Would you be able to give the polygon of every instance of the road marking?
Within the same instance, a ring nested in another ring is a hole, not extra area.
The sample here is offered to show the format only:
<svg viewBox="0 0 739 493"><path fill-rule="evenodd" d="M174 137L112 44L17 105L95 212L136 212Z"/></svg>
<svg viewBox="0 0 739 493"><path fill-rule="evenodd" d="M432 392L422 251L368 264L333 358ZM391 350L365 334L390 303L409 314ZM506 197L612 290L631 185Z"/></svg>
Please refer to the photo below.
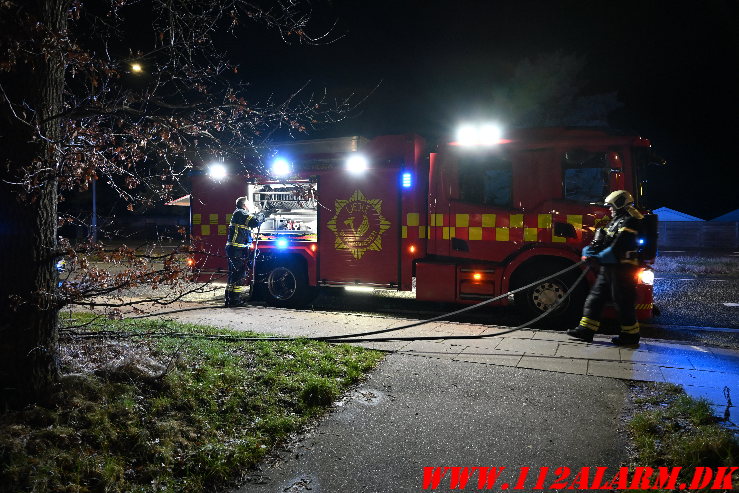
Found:
<svg viewBox="0 0 739 493"><path fill-rule="evenodd" d="M721 279L709 279L706 281L713 282L726 282L729 280Z"/></svg>
<svg viewBox="0 0 739 493"><path fill-rule="evenodd" d="M724 303L722 304L728 307L739 307L739 303Z"/></svg>

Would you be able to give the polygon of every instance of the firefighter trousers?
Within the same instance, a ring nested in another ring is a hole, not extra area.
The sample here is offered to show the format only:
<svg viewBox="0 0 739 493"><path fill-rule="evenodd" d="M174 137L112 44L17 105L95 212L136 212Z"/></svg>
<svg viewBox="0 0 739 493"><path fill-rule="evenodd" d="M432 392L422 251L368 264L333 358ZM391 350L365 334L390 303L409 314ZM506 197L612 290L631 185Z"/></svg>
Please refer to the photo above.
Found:
<svg viewBox="0 0 739 493"><path fill-rule="evenodd" d="M228 260L228 276L225 294L225 300L226 304L235 304L240 302L242 293L246 291L247 284L246 279L246 272L249 265L249 257L250 249L227 246L226 253Z"/></svg>
<svg viewBox="0 0 739 493"><path fill-rule="evenodd" d="M583 319L580 324L596 331L600 324L601 311L607 302L612 301L616 306L621 326L621 332L635 334L639 333L639 327L636 316L636 287L638 266L626 264L619 264L615 265L601 265L597 278L584 304Z"/></svg>

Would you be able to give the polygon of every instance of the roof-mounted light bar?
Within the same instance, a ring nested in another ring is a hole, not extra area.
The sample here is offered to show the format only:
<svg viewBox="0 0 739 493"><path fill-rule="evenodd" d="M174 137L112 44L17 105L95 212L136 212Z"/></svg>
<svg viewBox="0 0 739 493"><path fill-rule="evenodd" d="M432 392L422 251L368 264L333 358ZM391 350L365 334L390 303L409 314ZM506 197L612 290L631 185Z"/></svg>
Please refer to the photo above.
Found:
<svg viewBox="0 0 739 493"><path fill-rule="evenodd" d="M452 144L464 147L476 147L493 146L508 141L502 140L502 131L500 127L492 123L485 123L481 124L467 124L460 126L457 132L456 141Z"/></svg>

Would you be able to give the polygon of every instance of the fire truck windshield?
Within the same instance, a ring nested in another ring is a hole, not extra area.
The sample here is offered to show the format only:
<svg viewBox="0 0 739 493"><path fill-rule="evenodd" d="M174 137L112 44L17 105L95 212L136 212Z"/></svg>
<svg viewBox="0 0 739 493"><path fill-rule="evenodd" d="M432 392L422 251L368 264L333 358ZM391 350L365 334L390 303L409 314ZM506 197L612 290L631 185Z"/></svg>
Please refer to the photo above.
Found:
<svg viewBox="0 0 739 493"><path fill-rule="evenodd" d="M608 184L609 169L606 165L605 155L601 152L593 153L578 149L564 152L562 163L564 180L564 199L585 203L601 202L605 196L609 193Z"/></svg>
<svg viewBox="0 0 739 493"><path fill-rule="evenodd" d="M488 154L476 155L459 155L458 168L459 197L461 201L486 205L505 206L510 206L512 202L512 162L498 154Z"/></svg>

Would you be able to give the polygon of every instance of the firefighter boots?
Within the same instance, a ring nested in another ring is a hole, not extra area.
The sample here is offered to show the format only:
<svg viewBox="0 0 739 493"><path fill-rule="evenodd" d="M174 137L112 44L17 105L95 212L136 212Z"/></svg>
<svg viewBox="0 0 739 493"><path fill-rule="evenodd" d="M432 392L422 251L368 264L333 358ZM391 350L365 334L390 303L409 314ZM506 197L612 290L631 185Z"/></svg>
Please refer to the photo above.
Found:
<svg viewBox="0 0 739 493"><path fill-rule="evenodd" d="M574 338L579 339L586 342L592 342L595 332L591 329L581 326L581 325L573 329L569 329L567 332L567 335Z"/></svg>
<svg viewBox="0 0 739 493"><path fill-rule="evenodd" d="M638 333L633 334L621 332L618 336L611 338L612 343L618 346L627 347L638 347L640 338L640 334Z"/></svg>

